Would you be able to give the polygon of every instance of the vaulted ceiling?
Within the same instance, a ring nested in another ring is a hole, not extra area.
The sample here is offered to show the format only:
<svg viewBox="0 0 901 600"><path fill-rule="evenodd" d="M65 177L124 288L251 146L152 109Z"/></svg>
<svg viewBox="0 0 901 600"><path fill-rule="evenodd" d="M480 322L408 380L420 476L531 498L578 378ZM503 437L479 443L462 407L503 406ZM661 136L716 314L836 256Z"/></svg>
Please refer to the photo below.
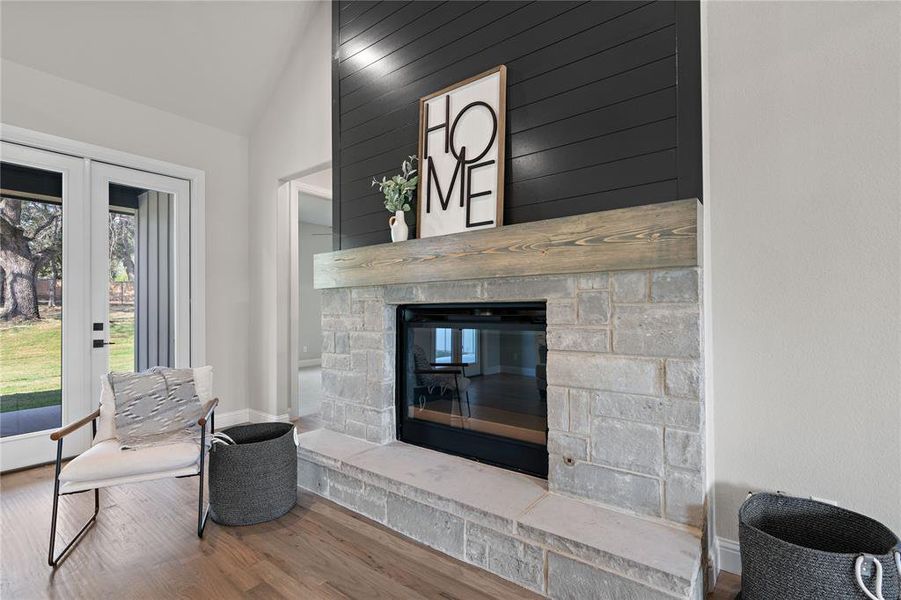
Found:
<svg viewBox="0 0 901 600"><path fill-rule="evenodd" d="M0 54L2 58L228 131L246 135L251 131L306 27L315 2L35 2L3 1L0 5Z"/></svg>

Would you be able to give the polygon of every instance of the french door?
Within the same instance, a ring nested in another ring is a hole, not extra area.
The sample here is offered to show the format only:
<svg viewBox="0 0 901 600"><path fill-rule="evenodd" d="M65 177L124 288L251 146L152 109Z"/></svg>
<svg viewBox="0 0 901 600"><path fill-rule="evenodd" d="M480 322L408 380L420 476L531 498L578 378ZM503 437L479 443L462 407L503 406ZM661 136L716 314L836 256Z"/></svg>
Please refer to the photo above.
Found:
<svg viewBox="0 0 901 600"><path fill-rule="evenodd" d="M3 313L0 322L0 444L0 465L5 470L53 460L55 449L46 432L92 411L90 376L91 367L89 318L90 276L90 238L84 234L90 227L85 160L3 142L1 151L0 198L2 205L2 239L0 243L0 266L3 270ZM89 445L89 431L82 430L67 439L67 454L79 452Z"/></svg>
<svg viewBox="0 0 901 600"><path fill-rule="evenodd" d="M0 188L0 222L3 226L0 253L2 312L0 316L0 467L3 471L53 461L56 445L49 440L50 431L87 414L99 405L101 376L111 370L128 371L156 365L181 366L190 365L190 205L188 181L172 178L2 141ZM90 427L66 437L64 455L73 456L90 446Z"/></svg>

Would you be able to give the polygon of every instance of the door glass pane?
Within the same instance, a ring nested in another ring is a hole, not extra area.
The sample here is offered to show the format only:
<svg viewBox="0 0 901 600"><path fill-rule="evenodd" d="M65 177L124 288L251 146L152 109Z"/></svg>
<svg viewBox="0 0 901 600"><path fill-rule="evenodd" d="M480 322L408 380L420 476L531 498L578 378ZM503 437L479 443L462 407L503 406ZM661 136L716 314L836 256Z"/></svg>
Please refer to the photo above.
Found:
<svg viewBox="0 0 901 600"><path fill-rule="evenodd" d="M448 328L439 328L435 330L435 363L443 363L452 362L453 349L452 338L452 330Z"/></svg>
<svg viewBox="0 0 901 600"><path fill-rule="evenodd" d="M61 426L62 380L62 289L63 281L62 174L6 163L0 166L0 282L0 374L0 428L4 437L55 428Z"/></svg>
<svg viewBox="0 0 901 600"><path fill-rule="evenodd" d="M478 330L474 329L462 329L462 360L461 362L470 364L478 362L477 356L478 338Z"/></svg>
<svg viewBox="0 0 901 600"><path fill-rule="evenodd" d="M110 184L109 195L109 327L109 370L114 371L145 370L154 366L174 366L174 196L169 193L117 184Z"/></svg>
<svg viewBox="0 0 901 600"><path fill-rule="evenodd" d="M109 351L109 370L119 372L133 371L135 367L135 285L136 263L135 246L137 218L135 212L111 207L109 216L109 341L113 343Z"/></svg>

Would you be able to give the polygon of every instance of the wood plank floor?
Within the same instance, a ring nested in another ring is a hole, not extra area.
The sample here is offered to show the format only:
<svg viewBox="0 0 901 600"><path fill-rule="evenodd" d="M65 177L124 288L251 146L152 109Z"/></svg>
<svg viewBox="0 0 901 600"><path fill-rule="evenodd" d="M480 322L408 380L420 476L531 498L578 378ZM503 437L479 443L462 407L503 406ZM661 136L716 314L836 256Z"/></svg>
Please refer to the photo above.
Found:
<svg viewBox="0 0 901 600"><path fill-rule="evenodd" d="M203 541L195 537L196 479L166 480L101 490L101 511L95 526L55 572L46 563L52 490L52 467L40 467L0 476L0 504L2 508L2 536L0 540L0 597L25 599L50 598L320 598L391 599L434 598L450 599L535 598L534 594L490 574L425 547L330 502L308 494L300 494L298 506L278 521L234 529L209 522ZM91 511L92 496L89 492L61 499L60 532L67 540ZM734 598L734 578L720 579L729 585L712 597L722 600Z"/></svg>

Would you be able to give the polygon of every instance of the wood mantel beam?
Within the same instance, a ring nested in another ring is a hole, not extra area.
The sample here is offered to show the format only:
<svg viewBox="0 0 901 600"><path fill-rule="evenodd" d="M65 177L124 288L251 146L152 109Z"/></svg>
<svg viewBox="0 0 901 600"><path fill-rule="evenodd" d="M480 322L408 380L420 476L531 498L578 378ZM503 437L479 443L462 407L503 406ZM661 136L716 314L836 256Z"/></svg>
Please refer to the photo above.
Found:
<svg viewBox="0 0 901 600"><path fill-rule="evenodd" d="M396 243L389 243L314 255L314 288L319 289L519 276L694 266L698 264L697 231L698 200L690 199L586 214Z"/></svg>

